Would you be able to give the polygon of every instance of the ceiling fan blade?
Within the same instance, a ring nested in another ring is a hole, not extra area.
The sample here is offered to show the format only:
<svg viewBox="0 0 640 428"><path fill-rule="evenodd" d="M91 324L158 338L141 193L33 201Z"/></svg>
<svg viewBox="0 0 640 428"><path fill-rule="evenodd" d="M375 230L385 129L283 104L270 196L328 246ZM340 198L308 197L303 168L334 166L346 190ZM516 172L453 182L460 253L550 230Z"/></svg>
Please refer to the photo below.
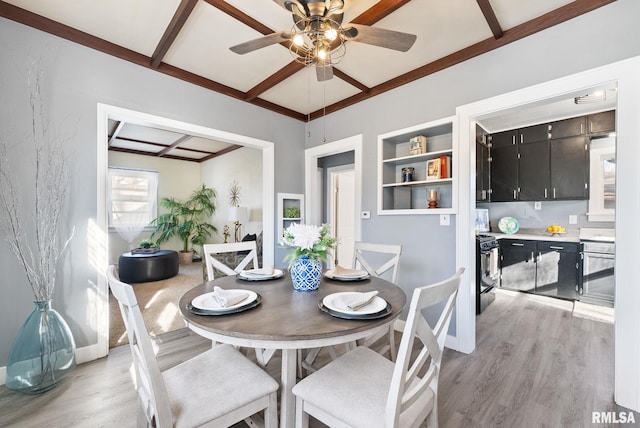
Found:
<svg viewBox="0 0 640 428"><path fill-rule="evenodd" d="M307 14L304 5L297 0L274 0L275 2L288 11L303 18L307 18Z"/></svg>
<svg viewBox="0 0 640 428"><path fill-rule="evenodd" d="M238 54L245 54L259 49L291 39L291 31L290 30L269 34L259 38L252 40L230 47L230 50Z"/></svg>
<svg viewBox="0 0 640 428"><path fill-rule="evenodd" d="M364 43L404 52L408 51L413 45L417 38L416 35L390 30L383 29L364 25L354 24L348 24L349 26L341 33L349 40Z"/></svg>
<svg viewBox="0 0 640 428"><path fill-rule="evenodd" d="M317 80L320 82L329 80L333 78L333 67L330 65L322 65L318 64L317 66L316 64L316 70Z"/></svg>

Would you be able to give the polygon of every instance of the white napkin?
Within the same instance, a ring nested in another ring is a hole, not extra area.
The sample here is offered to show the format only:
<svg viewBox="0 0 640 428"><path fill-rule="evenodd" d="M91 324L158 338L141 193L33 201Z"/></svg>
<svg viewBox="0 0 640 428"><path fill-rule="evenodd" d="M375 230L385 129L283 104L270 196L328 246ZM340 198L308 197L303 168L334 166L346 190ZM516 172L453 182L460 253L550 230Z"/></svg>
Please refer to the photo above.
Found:
<svg viewBox="0 0 640 428"><path fill-rule="evenodd" d="M241 271L242 275L247 276L261 276L259 277L266 276L273 276L275 272L273 268L264 268L263 266L263 268L247 270L243 270Z"/></svg>
<svg viewBox="0 0 640 428"><path fill-rule="evenodd" d="M336 264L336 267L329 271L334 277L357 278L365 276L367 273L366 271L362 270L346 268Z"/></svg>
<svg viewBox="0 0 640 428"><path fill-rule="evenodd" d="M352 295L345 296L341 299L346 308L355 311L369 304L377 295L379 291L370 291L372 292L355 293Z"/></svg>
<svg viewBox="0 0 640 428"><path fill-rule="evenodd" d="M219 287L215 285L214 291L211 295L211 297L217 305L224 308L232 306L237 304L249 297L250 293L242 290L226 290Z"/></svg>

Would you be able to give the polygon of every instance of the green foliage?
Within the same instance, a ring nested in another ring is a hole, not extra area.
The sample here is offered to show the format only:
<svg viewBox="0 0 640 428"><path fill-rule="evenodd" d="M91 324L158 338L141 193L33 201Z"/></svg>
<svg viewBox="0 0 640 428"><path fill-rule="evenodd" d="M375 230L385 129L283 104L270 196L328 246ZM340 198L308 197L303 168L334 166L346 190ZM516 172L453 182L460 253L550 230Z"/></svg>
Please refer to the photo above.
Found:
<svg viewBox="0 0 640 428"><path fill-rule="evenodd" d="M295 207L289 207L285 209L284 216L286 218L300 218L300 212L299 208Z"/></svg>
<svg viewBox="0 0 640 428"><path fill-rule="evenodd" d="M158 245L164 243L174 236L178 236L183 244L183 252L192 251L189 245L203 245L210 236L218 230L206 221L215 213L215 203L216 193L214 189L208 188L203 184L201 188L193 192L187 201L181 202L173 198L163 198L160 202L160 206L166 209L166 213L162 214L152 221L149 225L155 228L151 236L152 239L156 239Z"/></svg>
<svg viewBox="0 0 640 428"><path fill-rule="evenodd" d="M290 247L294 250L288 254L285 258L290 264L299 257L304 256L315 259L326 261L329 251L335 248L336 244L336 239L329 235L329 225L325 224L321 226L293 224L284 231L281 240L281 244L286 247Z"/></svg>
<svg viewBox="0 0 640 428"><path fill-rule="evenodd" d="M155 247L156 245L155 241L147 239L143 239L145 240L140 241L140 243L138 244L140 248L148 248Z"/></svg>

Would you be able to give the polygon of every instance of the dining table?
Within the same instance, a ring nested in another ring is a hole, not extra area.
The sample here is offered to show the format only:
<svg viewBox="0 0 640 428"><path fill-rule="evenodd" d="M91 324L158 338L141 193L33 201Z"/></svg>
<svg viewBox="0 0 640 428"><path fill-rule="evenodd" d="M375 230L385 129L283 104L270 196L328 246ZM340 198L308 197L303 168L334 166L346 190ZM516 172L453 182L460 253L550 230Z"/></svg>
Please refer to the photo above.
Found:
<svg viewBox="0 0 640 428"><path fill-rule="evenodd" d="M282 352L280 388L280 428L294 427L295 411L295 399L292 390L296 382L298 350L326 347L351 343L388 328L401 314L406 303L406 295L400 287L381 278L371 276L357 281L340 281L323 276L317 291L300 291L294 290L289 272L283 269L281 277L264 280L242 279L241 274L217 278L194 287L183 294L179 302L179 308L187 327L196 333L215 342L227 343L235 346ZM325 297L344 292L368 292L376 290L377 296L387 302L384 314L367 319L343 317L343 314L328 310L323 301ZM259 302L242 311L212 315L198 314L191 304L198 296L213 292L216 286L226 290L245 290L257 293Z"/></svg>

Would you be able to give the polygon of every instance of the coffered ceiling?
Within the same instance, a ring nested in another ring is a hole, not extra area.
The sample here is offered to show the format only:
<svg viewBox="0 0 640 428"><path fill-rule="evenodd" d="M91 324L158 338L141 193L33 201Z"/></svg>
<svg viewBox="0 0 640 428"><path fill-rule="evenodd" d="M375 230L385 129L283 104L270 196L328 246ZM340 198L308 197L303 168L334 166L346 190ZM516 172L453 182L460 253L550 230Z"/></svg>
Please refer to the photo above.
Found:
<svg viewBox="0 0 640 428"><path fill-rule="evenodd" d="M0 16L24 24L145 67L261 107L304 121L338 110L548 28L615 1L607 0L352 0L344 14L343 26L353 23L416 34L417 40L408 52L402 52L353 41L346 41L346 55L334 68L334 78L318 83L313 67L305 67L295 62L286 44L274 44L243 55L229 51L230 47L271 33L292 29L292 14L272 0L57 0L0 0ZM195 151L179 155L192 156Z"/></svg>

